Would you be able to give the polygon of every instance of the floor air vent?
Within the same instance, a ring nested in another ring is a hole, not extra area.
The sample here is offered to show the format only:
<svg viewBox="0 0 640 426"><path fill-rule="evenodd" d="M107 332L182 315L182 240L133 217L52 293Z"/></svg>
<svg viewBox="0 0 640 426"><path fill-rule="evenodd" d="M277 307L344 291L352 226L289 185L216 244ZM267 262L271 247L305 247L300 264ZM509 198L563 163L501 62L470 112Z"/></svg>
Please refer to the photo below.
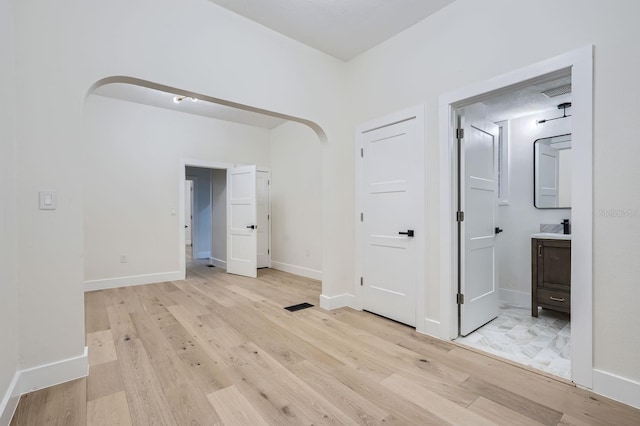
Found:
<svg viewBox="0 0 640 426"><path fill-rule="evenodd" d="M285 309L291 312L292 312L308 308L315 306L311 304L305 302L300 304L294 305L287 307L283 308Z"/></svg>

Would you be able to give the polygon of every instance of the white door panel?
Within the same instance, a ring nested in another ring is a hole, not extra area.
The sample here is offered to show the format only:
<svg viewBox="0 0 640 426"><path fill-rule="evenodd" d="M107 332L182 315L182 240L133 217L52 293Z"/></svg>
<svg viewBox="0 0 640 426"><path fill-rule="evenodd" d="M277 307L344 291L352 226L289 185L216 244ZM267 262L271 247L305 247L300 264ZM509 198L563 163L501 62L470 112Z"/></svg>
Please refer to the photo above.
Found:
<svg viewBox="0 0 640 426"><path fill-rule="evenodd" d="M460 334L464 336L497 317L499 308L499 297L496 268L496 233L498 197L497 196L497 165L498 129L495 125L468 116L463 118L464 138L461 144L461 187L464 191L461 201L461 209L466 215L460 227L461 261L460 291L464 296L464 303L460 305Z"/></svg>
<svg viewBox="0 0 640 426"><path fill-rule="evenodd" d="M243 166L227 169L227 224L227 272L229 273L257 278L257 233L255 228L257 219L256 210L256 166Z"/></svg>
<svg viewBox="0 0 640 426"><path fill-rule="evenodd" d="M418 260L418 247L415 237L398 234L412 229L418 238L424 238L422 226L423 183L420 178L423 159L417 153L416 145L423 143L417 136L415 118L363 133L361 138L364 151L362 162L362 193L364 218L362 228L363 307L367 310L409 325L416 325L416 295Z"/></svg>

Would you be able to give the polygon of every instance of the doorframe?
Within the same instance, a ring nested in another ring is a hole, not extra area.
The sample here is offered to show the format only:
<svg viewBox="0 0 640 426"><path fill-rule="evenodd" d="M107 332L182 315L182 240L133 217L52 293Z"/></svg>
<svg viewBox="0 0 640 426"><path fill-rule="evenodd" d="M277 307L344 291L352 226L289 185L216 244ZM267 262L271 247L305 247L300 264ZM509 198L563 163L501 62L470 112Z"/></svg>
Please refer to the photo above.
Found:
<svg viewBox="0 0 640 426"><path fill-rule="evenodd" d="M420 104L369 121L356 126L355 137L355 213L354 219L356 224L355 249L354 303L348 305L358 310L363 310L363 291L359 281L363 274L363 254L362 244L363 240L361 216L364 206L362 191L364 182L363 177L363 167L361 155L362 141L362 135L366 132L391 125L411 119L416 119L416 136L420 141L418 154L422 159L422 166L420 172L420 180L423 190L420 210L417 215L422 221L421 225L424 234L415 238L418 254L416 287L415 291L416 299L416 331L427 334L436 334L428 327L429 321L425 316L426 308L426 242L427 238L426 197L427 179L425 149L425 104Z"/></svg>
<svg viewBox="0 0 640 426"><path fill-rule="evenodd" d="M256 166L256 173L263 172L268 173L268 193L269 191L268 198L268 244L268 264L267 268L272 268L272 237L271 202L271 190L270 181L272 180L271 167L264 167Z"/></svg>
<svg viewBox="0 0 640 426"><path fill-rule="evenodd" d="M184 227L186 219L184 210L185 198L186 167L196 167L209 169L226 170L230 168L242 166L247 164L226 163L196 159L181 159L179 163L180 169L178 187L179 191L178 204L183 207L178 209L178 229L182 231L179 235L178 241L179 245L178 249L179 257L179 274L182 280L186 278L186 255L185 250L186 240L184 231ZM271 221L269 221L269 261L271 265L272 250L271 245L272 236ZM271 169L256 165L256 171L267 171L271 174ZM271 190L269 193L269 214L271 214Z"/></svg>
<svg viewBox="0 0 640 426"><path fill-rule="evenodd" d="M218 169L225 170L231 167L235 167L235 164L209 161L196 159L181 159L179 163L180 171L178 184L179 194L178 201L179 205L184 206L185 200L185 184L186 180L185 167L195 167L211 169ZM184 227L186 219L185 216L184 208L178 210L178 229L182 229L182 231L179 235L178 244L179 242L179 273L182 279L186 279L186 265L185 240Z"/></svg>
<svg viewBox="0 0 640 426"><path fill-rule="evenodd" d="M572 235L572 294L571 301L572 323L571 337L572 353L572 381L585 388L593 388L593 158L593 45L588 45L541 62L444 94L439 98L440 230L440 303L441 312L440 337L450 341L457 337L458 322L455 298L458 280L457 265L457 223L455 218L457 182L457 151L455 135L456 108L477 102L490 95L529 83L533 80L570 70L572 79L572 134L581 144L575 144L574 159L581 167L572 167L572 181L582 183L572 186L572 213L573 229L579 231Z"/></svg>

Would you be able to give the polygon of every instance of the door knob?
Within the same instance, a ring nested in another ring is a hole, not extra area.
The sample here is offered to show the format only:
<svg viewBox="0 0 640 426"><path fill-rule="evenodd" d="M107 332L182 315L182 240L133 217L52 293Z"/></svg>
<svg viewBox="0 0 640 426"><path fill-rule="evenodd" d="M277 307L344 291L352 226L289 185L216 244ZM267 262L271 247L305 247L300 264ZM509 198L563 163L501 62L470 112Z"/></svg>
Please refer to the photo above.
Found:
<svg viewBox="0 0 640 426"><path fill-rule="evenodd" d="M405 232L399 232L399 235L405 235L409 237L414 237L414 230L408 230Z"/></svg>
<svg viewBox="0 0 640 426"><path fill-rule="evenodd" d="M254 225L249 225L247 226L246 227L246 228L250 229L254 229L258 228Z"/></svg>
<svg viewBox="0 0 640 426"><path fill-rule="evenodd" d="M498 228L500 227L495 227L495 233L496 235L504 231L502 230L504 229Z"/></svg>

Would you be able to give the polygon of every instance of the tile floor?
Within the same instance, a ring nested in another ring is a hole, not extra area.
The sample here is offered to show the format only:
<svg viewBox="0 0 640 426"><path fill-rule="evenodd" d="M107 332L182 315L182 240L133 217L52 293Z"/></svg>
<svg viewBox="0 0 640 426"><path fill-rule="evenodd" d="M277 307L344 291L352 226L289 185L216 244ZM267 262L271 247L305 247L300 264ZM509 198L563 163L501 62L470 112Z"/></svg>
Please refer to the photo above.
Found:
<svg viewBox="0 0 640 426"><path fill-rule="evenodd" d="M523 307L501 304L499 317L467 336L458 338L457 342L567 379L571 379L570 332L570 326L569 315L564 313L539 309L539 318L531 317L530 307Z"/></svg>

